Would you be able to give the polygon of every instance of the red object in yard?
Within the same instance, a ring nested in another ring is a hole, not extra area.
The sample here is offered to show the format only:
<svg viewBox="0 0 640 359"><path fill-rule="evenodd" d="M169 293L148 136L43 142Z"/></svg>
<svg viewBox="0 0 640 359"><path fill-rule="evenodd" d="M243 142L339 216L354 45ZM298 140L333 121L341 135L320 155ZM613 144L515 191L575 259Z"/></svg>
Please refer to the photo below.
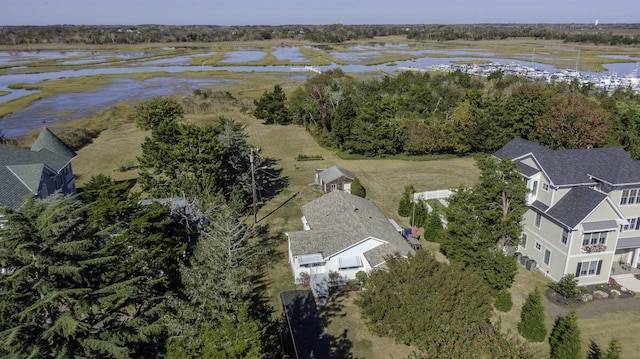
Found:
<svg viewBox="0 0 640 359"><path fill-rule="evenodd" d="M412 237L416 238L417 236L417 234L418 230L416 226L414 225L412 229Z"/></svg>

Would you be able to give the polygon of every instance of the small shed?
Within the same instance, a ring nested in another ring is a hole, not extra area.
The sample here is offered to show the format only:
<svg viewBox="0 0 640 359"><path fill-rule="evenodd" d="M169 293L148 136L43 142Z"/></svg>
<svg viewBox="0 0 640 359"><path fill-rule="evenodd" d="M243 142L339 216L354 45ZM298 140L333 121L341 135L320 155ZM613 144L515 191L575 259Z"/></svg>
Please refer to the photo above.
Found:
<svg viewBox="0 0 640 359"><path fill-rule="evenodd" d="M326 169L317 169L315 175L315 183L322 188L323 193L328 193L335 190L339 190L350 194L351 183L355 180L355 174L348 170L335 166L331 167Z"/></svg>

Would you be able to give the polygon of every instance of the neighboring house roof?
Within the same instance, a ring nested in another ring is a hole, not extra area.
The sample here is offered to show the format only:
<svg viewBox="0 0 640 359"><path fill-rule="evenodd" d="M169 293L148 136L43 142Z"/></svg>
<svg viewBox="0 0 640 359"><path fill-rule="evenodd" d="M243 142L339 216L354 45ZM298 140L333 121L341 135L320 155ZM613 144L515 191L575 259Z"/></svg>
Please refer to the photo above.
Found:
<svg viewBox="0 0 640 359"><path fill-rule="evenodd" d="M45 127L40 134L31 149L16 148L0 144L0 204L17 210L24 202L27 196L37 194L44 172L57 173L65 167L77 154Z"/></svg>
<svg viewBox="0 0 640 359"><path fill-rule="evenodd" d="M385 243L365 253L365 257L373 268L385 264L385 257L398 253L402 255L414 252L404 239L376 206L370 201L363 198L340 191L333 191L313 201L306 204L301 207L303 214L310 226L310 230L304 231L289 232L292 255L297 256L317 253L321 253L325 259L367 239L376 239L384 241Z"/></svg>
<svg viewBox="0 0 640 359"><path fill-rule="evenodd" d="M608 148L561 150L553 150L521 138L515 138L493 154L497 157L502 159L507 158L517 160L531 154L548 176L553 185L562 186L595 183L593 177L611 184L623 184L640 183L640 161L634 160L620 147Z"/></svg>
<svg viewBox="0 0 640 359"><path fill-rule="evenodd" d="M352 180L356 177L351 171L335 166L330 167L330 168L323 170L318 173L319 178L321 178L324 183L329 183L334 181L342 177L346 177Z"/></svg>

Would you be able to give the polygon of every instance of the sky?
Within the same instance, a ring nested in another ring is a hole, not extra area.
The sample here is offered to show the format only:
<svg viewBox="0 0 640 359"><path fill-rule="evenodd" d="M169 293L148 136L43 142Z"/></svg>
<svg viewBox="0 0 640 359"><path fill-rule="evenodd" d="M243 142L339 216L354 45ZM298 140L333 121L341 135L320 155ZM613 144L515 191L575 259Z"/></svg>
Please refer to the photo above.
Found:
<svg viewBox="0 0 640 359"><path fill-rule="evenodd" d="M495 23L593 23L640 23L640 3L636 0L411 0L322 0L318 1L304 0L0 0L0 25L53 25L57 24L116 25L160 24L167 25L318 25L333 24L462 24Z"/></svg>

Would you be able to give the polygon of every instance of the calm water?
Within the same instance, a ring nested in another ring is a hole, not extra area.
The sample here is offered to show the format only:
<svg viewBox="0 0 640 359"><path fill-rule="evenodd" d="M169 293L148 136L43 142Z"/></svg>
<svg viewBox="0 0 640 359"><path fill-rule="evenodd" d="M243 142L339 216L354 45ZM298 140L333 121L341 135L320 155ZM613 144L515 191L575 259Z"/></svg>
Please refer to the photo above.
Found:
<svg viewBox="0 0 640 359"><path fill-rule="evenodd" d="M282 72L285 77L305 80L313 73L291 73L291 66L191 66L193 58L217 54L203 49L203 53L192 55L179 55L157 59L144 59L165 54L146 52L121 52L117 53L81 52L0 52L0 66L18 68L36 60L51 60L63 64L86 64L92 68L33 74L20 74L0 75L0 90L9 91L8 95L0 96L0 105L4 102L32 93L26 90L12 90L7 87L13 83L35 83L65 78L105 74L126 74L144 72L162 72L177 73L189 71L271 72ZM162 96L174 93L188 93L196 89L225 86L236 80L214 79L196 79L184 77L169 77L160 75L141 81L125 78L112 80L93 93L75 93L63 94L36 101L26 108L0 119L0 127L7 136L17 136L48 123L90 117L111 106L127 101L135 102L147 99L153 96ZM478 60L502 63L515 63L525 66L532 66L551 72L562 70L552 66L531 62L529 54L521 54L520 60L496 58L494 53L482 49L446 51L412 48L405 44L380 44L351 46L348 52L326 50L331 55L350 64L345 66L333 65L319 67L321 71L339 68L346 72L367 72L379 69L391 72L403 67L426 68L435 65ZM267 53L259 49L246 47L227 52L221 63L250 63L262 60ZM274 47L271 54L280 60L297 64L312 63L301 51L301 47ZM618 63L605 65L607 73L627 74L638 68L637 58L612 54L607 54L602 57L616 59L630 59L629 63ZM419 56L415 59L372 66L364 64L387 55L384 53L395 53ZM447 58L429 57L436 54L449 56ZM114 63L105 63L115 58L121 60ZM540 60L545 55L540 53Z"/></svg>

